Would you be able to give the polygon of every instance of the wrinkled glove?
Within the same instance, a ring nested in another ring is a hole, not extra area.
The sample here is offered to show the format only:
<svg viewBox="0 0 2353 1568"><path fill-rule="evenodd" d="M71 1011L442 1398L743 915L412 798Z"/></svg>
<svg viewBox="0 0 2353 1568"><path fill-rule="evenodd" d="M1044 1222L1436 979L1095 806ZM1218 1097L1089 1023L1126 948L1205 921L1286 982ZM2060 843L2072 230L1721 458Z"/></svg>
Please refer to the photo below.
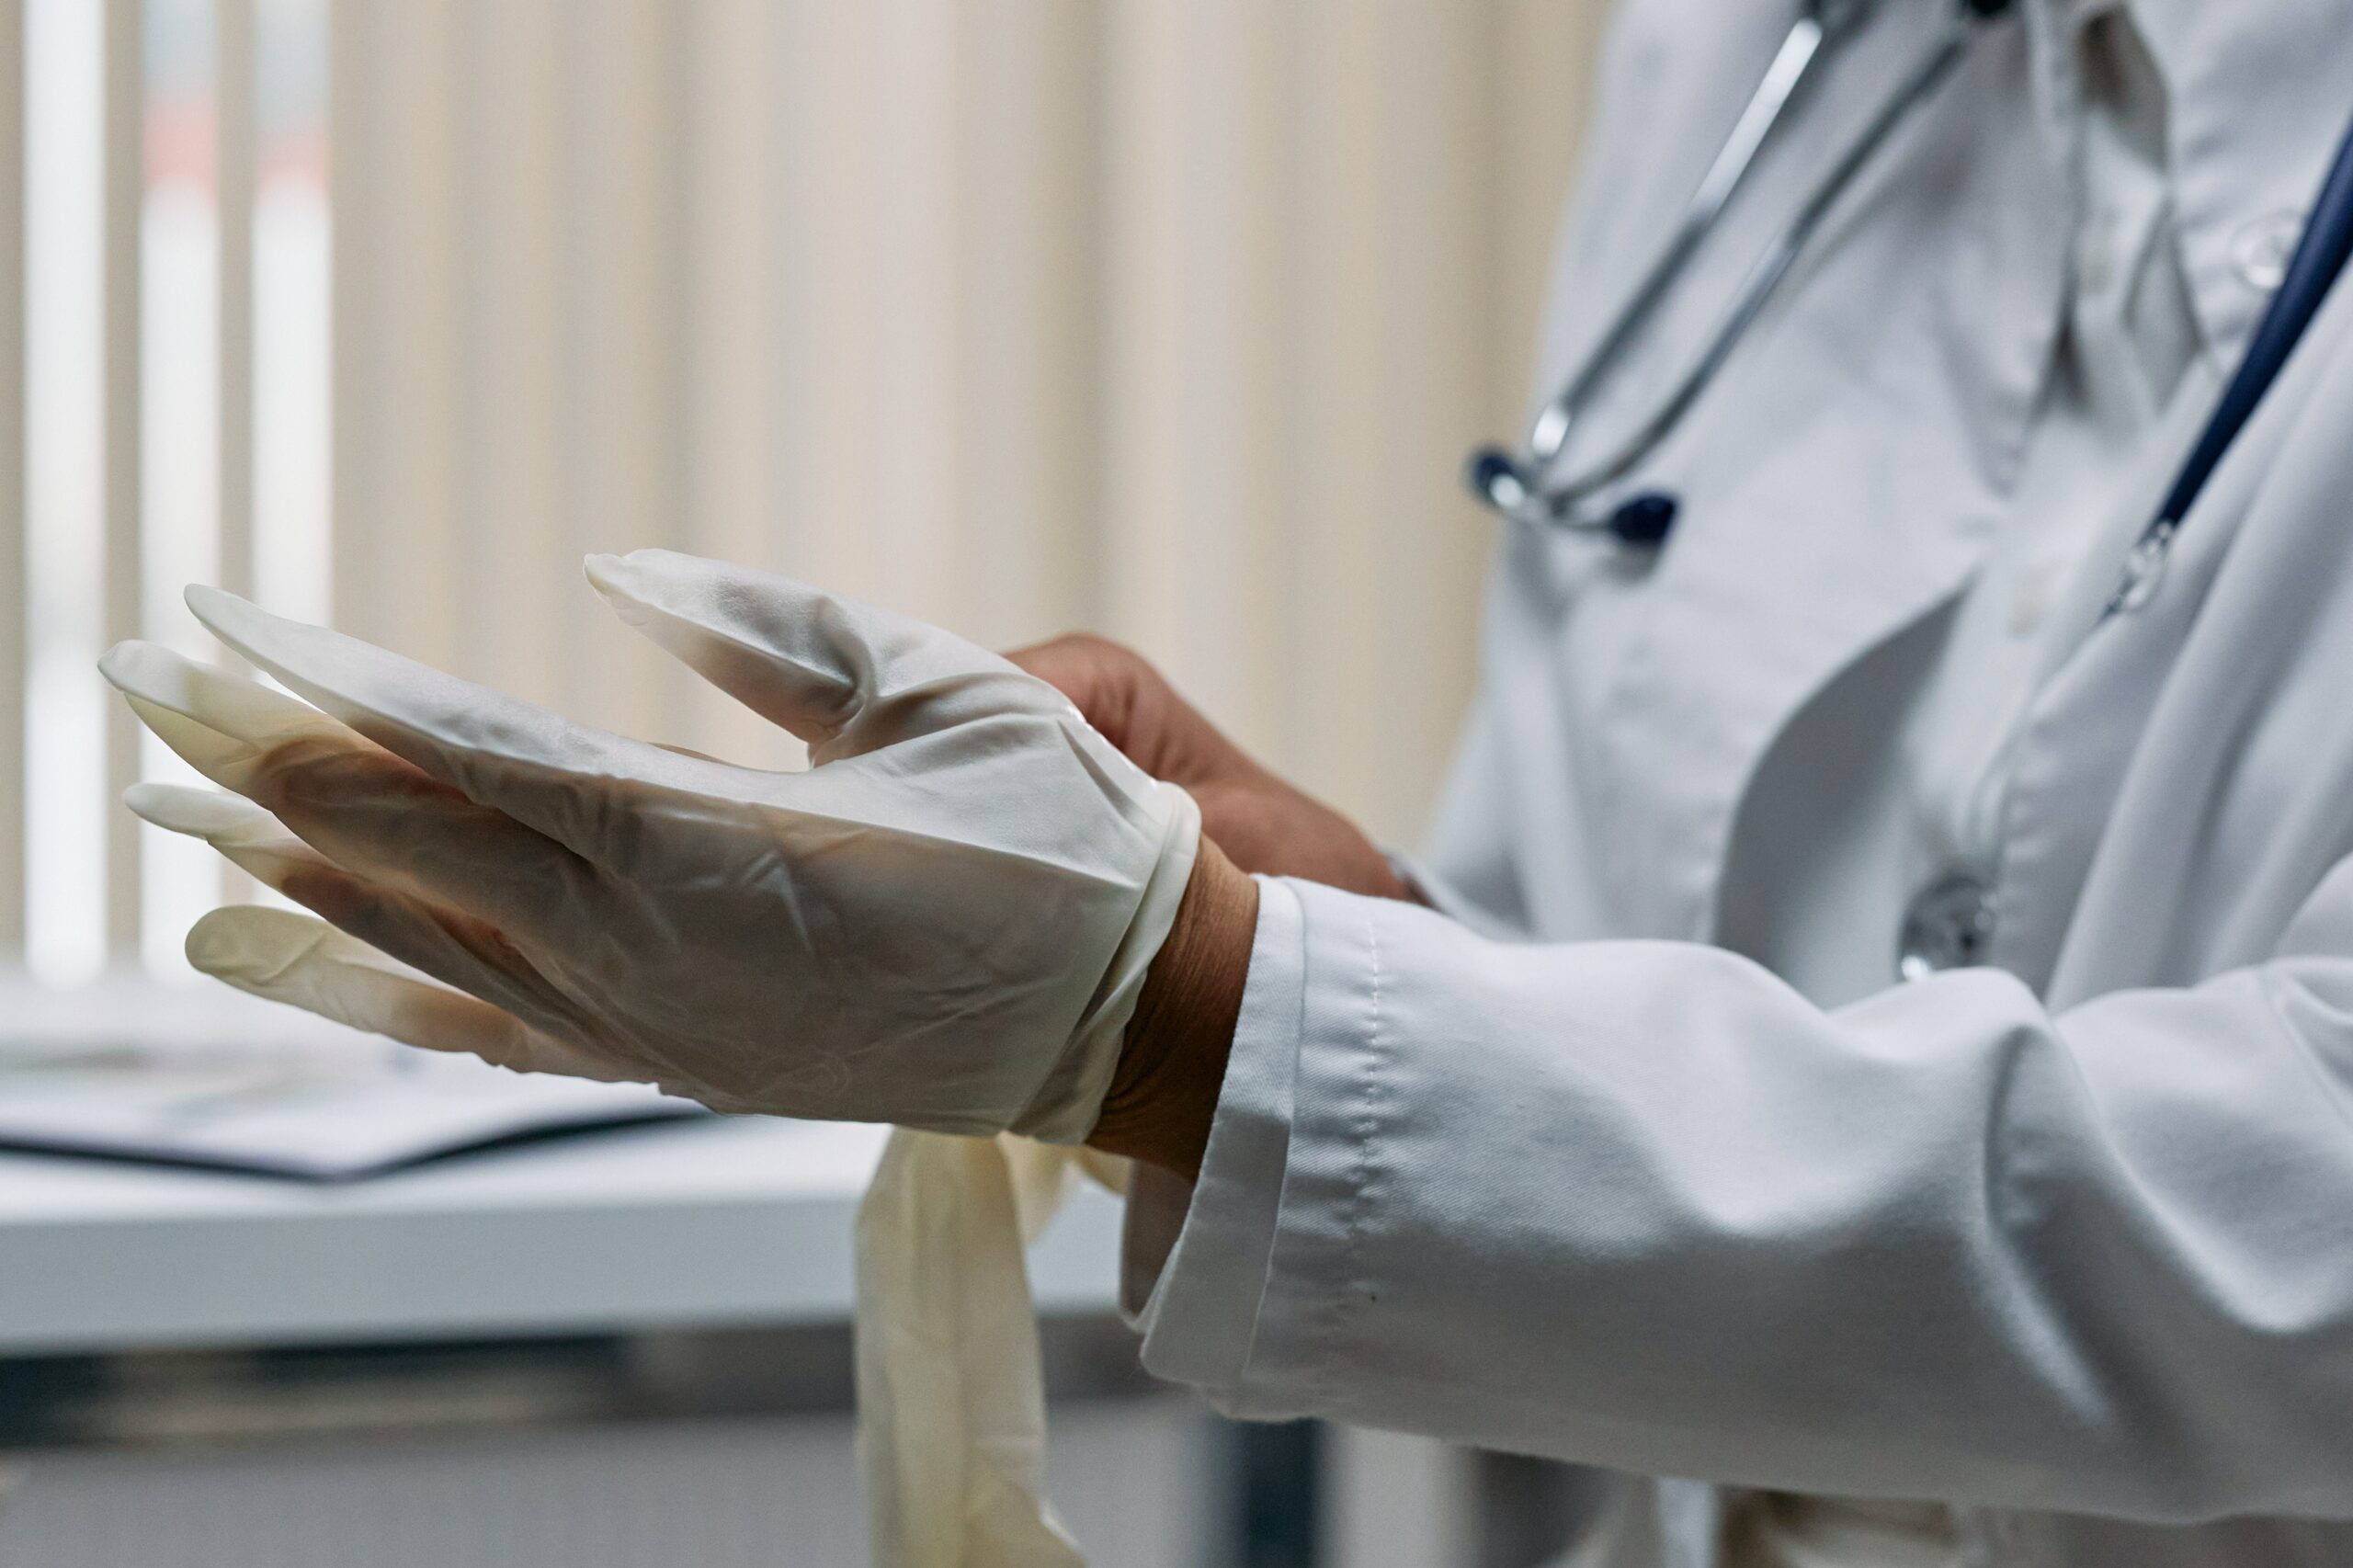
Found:
<svg viewBox="0 0 2353 1568"><path fill-rule="evenodd" d="M1080 1172L1117 1192L1126 1188L1127 1164L1087 1149L1052 1147L1013 1138L965 1140L901 1130L890 1139L858 1217L856 1377L858 1408L858 1459L866 1491L875 1568L1083 1568L1084 1559L1045 1498L1046 1426L1041 1356L1022 1255L1060 1209Z"/></svg>
<svg viewBox="0 0 2353 1568"><path fill-rule="evenodd" d="M808 773L761 773L608 735L332 633L276 619L224 593L190 589L189 606L225 642L318 706L138 642L118 646L102 665L150 728L230 795L144 783L126 799L148 821L204 838L255 876L329 918L252 906L213 911L189 934L190 960L243 989L424 1047L469 1051L510 1068L653 1082L718 1108L1077 1142L1093 1127L1148 966L1173 925L1199 840L1191 798L1139 772L1052 687L943 632L780 579L661 551L589 561L589 577L630 622L812 748ZM1120 1163L1006 1139L944 1138L902 1131L891 1139L858 1225L859 1444L880 1568L1033 1568L1082 1562L1043 1499L1043 1386L1021 1255L1080 1165L1116 1186Z"/></svg>
<svg viewBox="0 0 2353 1568"><path fill-rule="evenodd" d="M349 935L281 910L215 910L189 934L191 961L235 985L422 1046L468 1049L505 1066L654 1083L718 1108L1077 1142L1093 1127L1149 963L1173 924L1199 843L1198 812L1185 792L1138 771L1052 687L946 632L780 578L667 552L591 557L587 575L625 619L812 749L807 772L756 771L612 735L330 631L282 620L219 590L190 588L188 606L222 641L317 707L142 642L117 646L101 666L152 729L200 772L250 802L147 785L130 800L152 822L201 836Z"/></svg>

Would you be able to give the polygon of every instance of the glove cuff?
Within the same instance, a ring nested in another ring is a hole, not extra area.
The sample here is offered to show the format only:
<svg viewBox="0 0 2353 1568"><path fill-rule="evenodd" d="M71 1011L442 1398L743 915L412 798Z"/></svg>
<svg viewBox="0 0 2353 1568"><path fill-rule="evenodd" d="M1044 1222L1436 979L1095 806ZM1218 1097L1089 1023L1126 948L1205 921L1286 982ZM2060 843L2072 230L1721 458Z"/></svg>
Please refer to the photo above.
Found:
<svg viewBox="0 0 2353 1568"><path fill-rule="evenodd" d="M1124 1034L1154 960L1172 931L1194 867L1200 836L1200 810L1188 793L1176 785L1156 781L1167 812L1158 858L1145 882L1137 908L1095 995L1058 1061L1008 1130L1045 1143L1082 1143L1096 1125L1119 1064Z"/></svg>

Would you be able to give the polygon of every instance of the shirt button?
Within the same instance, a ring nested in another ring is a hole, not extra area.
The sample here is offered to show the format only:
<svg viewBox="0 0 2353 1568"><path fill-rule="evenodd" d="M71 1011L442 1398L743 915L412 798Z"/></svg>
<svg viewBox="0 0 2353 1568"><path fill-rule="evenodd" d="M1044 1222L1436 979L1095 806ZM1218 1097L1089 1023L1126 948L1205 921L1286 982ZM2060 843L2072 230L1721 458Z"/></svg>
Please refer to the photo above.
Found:
<svg viewBox="0 0 2353 1568"><path fill-rule="evenodd" d="M1904 981L1915 981L1944 971L1983 965L1994 931L1992 888L1986 878L1973 869L1954 868L1938 875L1916 893L1905 910L1899 937L1897 973Z"/></svg>
<svg viewBox="0 0 2353 1568"><path fill-rule="evenodd" d="M2234 267L2242 282L2259 291L2269 294L2280 288L2307 222L2302 212L2284 210L2251 222L2238 230L2232 239L2231 253Z"/></svg>

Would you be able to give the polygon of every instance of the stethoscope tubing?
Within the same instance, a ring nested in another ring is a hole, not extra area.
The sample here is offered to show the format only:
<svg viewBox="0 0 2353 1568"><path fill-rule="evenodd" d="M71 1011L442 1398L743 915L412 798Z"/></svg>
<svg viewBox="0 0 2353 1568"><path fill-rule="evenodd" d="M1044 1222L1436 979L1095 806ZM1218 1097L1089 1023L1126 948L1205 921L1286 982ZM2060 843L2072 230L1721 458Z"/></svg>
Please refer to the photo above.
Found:
<svg viewBox="0 0 2353 1568"><path fill-rule="evenodd" d="M1540 471L1558 456L1581 413L1664 302L1756 165L1757 155L1831 46L1850 38L1870 6L1859 6L1833 23L1820 4L1802 15L1688 208L1674 240L1579 370L1533 421L1523 457L1488 447L1472 453L1465 477L1481 502L1510 519L1572 530L1609 532L1626 546L1655 547L1673 525L1679 504L1665 492L1638 495L1610 514L1597 513L1586 504L1629 476L1664 445L1719 373L1840 199L1876 154L1957 71L1980 24L2006 12L2009 0L1962 0L1943 33L1847 149L1755 267L1709 345L1657 411L1607 456L1564 480L1543 482ZM2280 375L2353 258L2353 128L2347 129L2283 277L2222 399L2155 515L2129 554L2122 581L2106 613L2112 615L2144 603L2162 575L2176 537L2212 476Z"/></svg>
<svg viewBox="0 0 2353 1568"><path fill-rule="evenodd" d="M1750 272L1704 350L1654 413L1608 454L1564 479L1545 480L1544 472L1563 450L1581 415L1672 292L1756 165L1760 153L1822 63L1856 34L1870 6L1856 6L1834 22L1812 6L1796 21L1688 207L1670 244L1580 368L1532 421L1520 455L1493 447L1477 449L1465 463L1466 483L1482 503L1510 517L1573 529L1611 529L1615 519L1595 513L1586 504L1641 467L1680 426L1785 282L1797 259L1864 169L1953 75L1981 24L2007 10L2007 0L1962 0L1924 56L1847 147Z"/></svg>
<svg viewBox="0 0 2353 1568"><path fill-rule="evenodd" d="M1580 476L1541 492L1557 514L1574 511L1594 495L1619 483L1657 450L1685 419L1780 289L1795 263L1836 205L1877 153L1951 75L1965 55L1970 37L1964 22L1949 31L1848 149L1753 269L1705 351L1655 414L1614 451Z"/></svg>
<svg viewBox="0 0 2353 1568"><path fill-rule="evenodd" d="M2353 129L2348 129L2279 288L2211 422L2159 511L2158 525L2179 525L2309 329L2319 310L2353 257Z"/></svg>
<svg viewBox="0 0 2353 1568"><path fill-rule="evenodd" d="M1759 152L1824 54L1832 36L1822 20L1809 13L1793 27L1687 209L1673 239L1578 372L1534 418L1527 437L1528 455L1538 462L1551 461L1561 450L1579 411L1631 349L1633 342L1669 297L1756 165Z"/></svg>
<svg viewBox="0 0 2353 1568"><path fill-rule="evenodd" d="M2152 597L2165 570L2175 540L2218 468L2277 381L2353 258L2353 128L2347 128L2283 278L2223 395L2155 515L2130 551L2120 583L2104 612L2104 619L2138 608Z"/></svg>

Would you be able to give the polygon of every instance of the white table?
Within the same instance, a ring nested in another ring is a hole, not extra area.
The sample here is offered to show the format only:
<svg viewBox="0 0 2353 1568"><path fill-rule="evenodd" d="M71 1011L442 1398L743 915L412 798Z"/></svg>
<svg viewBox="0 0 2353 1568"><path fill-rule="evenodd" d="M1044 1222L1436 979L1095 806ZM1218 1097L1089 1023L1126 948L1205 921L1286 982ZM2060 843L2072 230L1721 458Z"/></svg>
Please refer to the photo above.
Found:
<svg viewBox="0 0 2353 1568"><path fill-rule="evenodd" d="M843 1324L852 1305L851 1219L884 1136L878 1128L712 1118L481 1153L343 1187L0 1153L0 1357L613 1335ZM375 1429L314 1430L320 1389L346 1414L385 1397L404 1358L369 1356L345 1390L334 1357L289 1399L265 1377L244 1389L237 1359L138 1388L141 1415L179 1397L234 1441L113 1445L75 1438L0 1457L25 1479L0 1512L0 1562L154 1564L158 1568L342 1562L587 1565L776 1561L853 1562L864 1557L847 1409L699 1407L680 1401L702 1383L668 1381L659 1420L572 1410L567 1382L544 1411L481 1415L533 1397L490 1378L488 1402L430 1355ZM1218 1430L1190 1401L1079 1398L1059 1410L1055 1467L1078 1527L1114 1561L1157 1567L1209 1560L1227 1466ZM304 1028L293 1014L242 1012L204 991L62 999L10 991L0 978L0 1051L13 1040L247 1039ZM1048 1311L1101 1312L1113 1303L1118 1204L1089 1187L1030 1255L1036 1296ZM399 1425L406 1409L472 1414Z"/></svg>
<svg viewBox="0 0 2353 1568"><path fill-rule="evenodd" d="M22 1155L0 1155L0 1356L127 1349L587 1334L844 1321L851 1304L850 1218L883 1138L878 1128L717 1118L481 1153L341 1187ZM298 1028L287 1009L243 1010L226 989L111 988L104 997L46 998L0 983L6 1032L77 1033L182 1028L193 1010L206 1028ZM1031 1256L1039 1304L1052 1311L1108 1311L1115 1298L1117 1203L1089 1188Z"/></svg>
<svg viewBox="0 0 2353 1568"><path fill-rule="evenodd" d="M719 1120L634 1130L476 1156L341 1187L24 1156L0 1156L0 1356L153 1347L572 1334L842 1321L850 1308L850 1216L881 1143L878 1129L752 1120ZM1113 1302L1118 1205L1090 1188L1032 1254L1032 1281L1042 1309L1108 1310Z"/></svg>

